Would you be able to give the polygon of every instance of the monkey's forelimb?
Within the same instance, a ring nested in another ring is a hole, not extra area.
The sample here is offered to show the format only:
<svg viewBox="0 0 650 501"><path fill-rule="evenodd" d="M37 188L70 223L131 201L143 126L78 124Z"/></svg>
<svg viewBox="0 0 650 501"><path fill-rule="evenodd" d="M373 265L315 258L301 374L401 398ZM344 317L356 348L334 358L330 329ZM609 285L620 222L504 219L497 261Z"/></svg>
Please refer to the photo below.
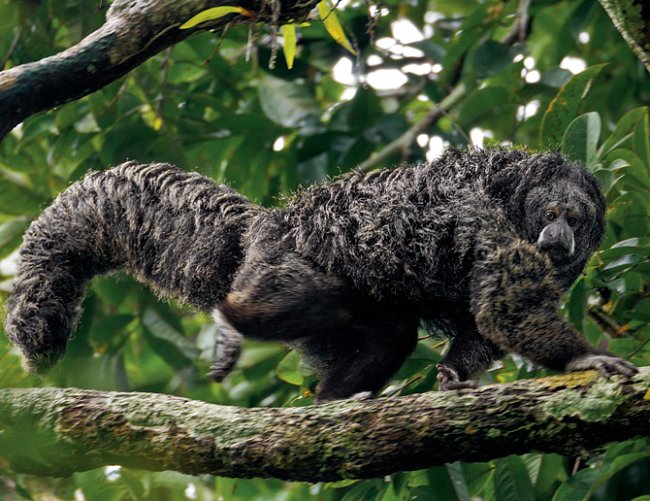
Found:
<svg viewBox="0 0 650 501"><path fill-rule="evenodd" d="M195 173L188 173L166 164L140 165L134 162L128 162L108 171L95 172L69 187L32 224L25 235L19 258L19 267L6 308L5 330L9 338L23 352L25 368L36 373L46 371L62 354L79 318L85 283L95 275L123 268L161 294L175 298L204 310L211 309L226 296L243 254L243 239L250 222L261 209L229 188L215 185L213 181Z"/></svg>

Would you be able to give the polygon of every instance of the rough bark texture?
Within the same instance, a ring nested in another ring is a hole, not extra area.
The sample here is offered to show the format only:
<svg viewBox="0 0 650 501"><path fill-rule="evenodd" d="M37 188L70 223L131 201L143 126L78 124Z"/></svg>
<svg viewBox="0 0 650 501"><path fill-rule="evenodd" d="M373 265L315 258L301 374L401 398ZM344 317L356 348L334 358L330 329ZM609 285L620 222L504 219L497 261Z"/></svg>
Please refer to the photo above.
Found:
<svg viewBox="0 0 650 501"><path fill-rule="evenodd" d="M599 0L601 4L612 20L614 25L639 59L644 65L648 72L650 72L650 2L647 0Z"/></svg>
<svg viewBox="0 0 650 501"><path fill-rule="evenodd" d="M174 470L191 474L211 474L235 477L275 477L294 480L329 481L346 478L378 477L396 471L417 469L459 460L476 461L534 450L572 455L607 443L650 434L650 367L644 367L634 378L605 380L592 371L453 392L438 392L357 402L344 401L318 406L295 408L263 408L245 409L221 406L160 394L98 392L89 390L49 388L0 390L0 462L16 471L44 475L60 475L115 464L152 470Z"/></svg>
<svg viewBox="0 0 650 501"><path fill-rule="evenodd" d="M227 24L231 25L255 22L264 22L275 26L291 19L302 20L316 4L318 0L237 0L114 0L107 14L106 23L76 45L56 55L0 72L0 140L15 126L31 115L79 98L98 90L127 73L160 51L186 38L198 30L223 28ZM253 17L233 14L202 24L196 28L181 30L180 25L204 10L220 5L241 6L252 13ZM274 14L274 5L280 6Z"/></svg>

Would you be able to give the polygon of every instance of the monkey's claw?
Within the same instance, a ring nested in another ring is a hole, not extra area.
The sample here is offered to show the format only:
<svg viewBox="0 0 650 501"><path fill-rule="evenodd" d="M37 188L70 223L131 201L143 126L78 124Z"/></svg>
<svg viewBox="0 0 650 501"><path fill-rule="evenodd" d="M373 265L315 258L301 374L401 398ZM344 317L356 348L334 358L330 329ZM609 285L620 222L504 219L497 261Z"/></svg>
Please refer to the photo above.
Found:
<svg viewBox="0 0 650 501"><path fill-rule="evenodd" d="M577 358L568 363L566 369L568 371L580 371L594 369L607 378L617 375L622 375L630 377L637 373L638 369L634 365L627 361L618 357L607 355L589 354Z"/></svg>
<svg viewBox="0 0 650 501"><path fill-rule="evenodd" d="M463 389L473 389L478 387L478 381L474 380L467 380L461 381L456 371L453 369L442 364L437 364L436 369L437 367L438 372L437 376L439 391L445 391Z"/></svg>

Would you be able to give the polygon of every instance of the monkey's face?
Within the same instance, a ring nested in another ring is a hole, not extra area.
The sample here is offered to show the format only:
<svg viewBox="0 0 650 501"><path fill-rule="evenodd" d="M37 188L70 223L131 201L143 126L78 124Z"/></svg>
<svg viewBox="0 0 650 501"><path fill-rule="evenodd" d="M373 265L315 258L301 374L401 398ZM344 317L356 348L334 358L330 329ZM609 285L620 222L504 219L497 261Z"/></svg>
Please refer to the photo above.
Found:
<svg viewBox="0 0 650 501"><path fill-rule="evenodd" d="M537 243L538 248L549 255L554 262L562 262L571 259L575 252L575 240L574 229L577 229L581 218L579 210L577 207L558 201L551 201L544 210L543 219L543 227L538 236Z"/></svg>
<svg viewBox="0 0 650 501"><path fill-rule="evenodd" d="M600 219L596 206L579 186L567 180L563 180L544 187L537 187L531 190L526 199L526 225L529 240L535 243L541 251L549 256L555 265L561 268L577 263L583 263L599 244L602 237L602 215Z"/></svg>

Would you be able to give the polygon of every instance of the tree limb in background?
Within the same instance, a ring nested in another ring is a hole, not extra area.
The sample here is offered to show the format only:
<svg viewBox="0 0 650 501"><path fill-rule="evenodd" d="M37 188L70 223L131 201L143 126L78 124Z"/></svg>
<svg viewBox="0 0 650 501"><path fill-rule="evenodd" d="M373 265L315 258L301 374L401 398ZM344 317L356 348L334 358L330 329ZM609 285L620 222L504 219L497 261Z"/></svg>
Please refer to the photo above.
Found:
<svg viewBox="0 0 650 501"><path fill-rule="evenodd" d="M372 156L361 163L355 168L363 172L367 172L384 163L388 158L410 147L416 140L418 135L436 124L438 120L463 99L468 93L467 85L463 82L458 82L451 90L447 96L438 103L417 122L401 135ZM530 26L529 6L532 0L520 0L515 22L508 32L501 38L500 43L507 45L512 45L525 42Z"/></svg>
<svg viewBox="0 0 650 501"><path fill-rule="evenodd" d="M54 388L0 390L0 464L19 472L51 476L65 475L106 465L120 465L151 470L173 470L190 474L210 474L233 477L268 477L315 482L351 478L379 477L393 472L418 469L455 461L479 461L533 450L574 455L605 444L650 434L650 367L644 367L634 378L606 380L592 371L453 392L438 392L357 402L345 401L301 408L260 408L246 409L208 404L168 395L140 393L120 393Z"/></svg>
<svg viewBox="0 0 650 501"><path fill-rule="evenodd" d="M650 72L650 2L647 0L598 0L611 19L614 25L637 57L642 63L648 72Z"/></svg>
<svg viewBox="0 0 650 501"><path fill-rule="evenodd" d="M286 1L268 0L249 1L241 0L218 1L214 0L115 0L108 11L105 24L74 46L60 53L35 62L24 64L0 73L0 140L15 126L31 115L80 98L98 90L124 75L160 51L179 42L198 30L222 28L227 25L260 22L271 23L273 18L272 4L282 5L277 22L304 19L316 4L318 0L290 0ZM193 29L180 29L181 25L200 12L221 5L242 6L252 17L236 13L203 23Z"/></svg>

